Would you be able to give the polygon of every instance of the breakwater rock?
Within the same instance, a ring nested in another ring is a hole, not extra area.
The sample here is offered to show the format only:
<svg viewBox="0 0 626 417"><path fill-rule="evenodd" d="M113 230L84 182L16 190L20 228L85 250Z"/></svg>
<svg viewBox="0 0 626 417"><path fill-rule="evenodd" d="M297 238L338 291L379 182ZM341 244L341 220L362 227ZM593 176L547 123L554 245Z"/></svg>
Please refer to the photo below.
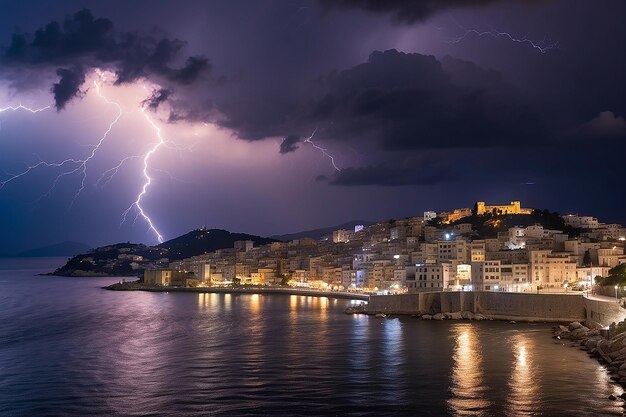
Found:
<svg viewBox="0 0 626 417"><path fill-rule="evenodd" d="M572 342L572 346L578 346L600 362L606 365L612 379L621 385L626 389L626 332L619 333L609 338L610 332L621 326L613 324L609 329L602 329L600 325L592 321L586 321L584 325L579 322L573 322L566 326L560 325L553 328L554 338L559 339L568 339ZM626 392L620 397L626 400ZM615 396L614 400L619 399Z"/></svg>

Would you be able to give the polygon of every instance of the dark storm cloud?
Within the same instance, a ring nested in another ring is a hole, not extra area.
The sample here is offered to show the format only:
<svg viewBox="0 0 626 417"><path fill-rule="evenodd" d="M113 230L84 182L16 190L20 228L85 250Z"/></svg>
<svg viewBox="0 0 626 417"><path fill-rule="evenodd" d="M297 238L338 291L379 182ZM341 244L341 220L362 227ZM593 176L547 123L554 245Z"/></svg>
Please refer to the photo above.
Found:
<svg viewBox="0 0 626 417"><path fill-rule="evenodd" d="M425 20L435 13L448 9L459 8L479 7L497 3L505 2L501 0L320 0L323 5L328 8L345 9L359 9L374 13L389 15L394 22L409 24Z"/></svg>
<svg viewBox="0 0 626 417"><path fill-rule="evenodd" d="M511 145L516 146L542 141L545 136L544 125L540 115L522 100L516 90L505 82L498 72L485 70L470 62L446 58L441 62L432 56L388 50L372 52L367 62L311 82L312 88L296 97L289 97L287 93L275 90L271 99L260 94L242 92L240 96L217 99L216 105L223 117L217 123L234 131L238 138L251 141L283 136L288 132L307 137L318 128L315 138L323 141L373 143L386 150L405 150L431 148L476 148ZM293 151L287 142L285 150Z"/></svg>
<svg viewBox="0 0 626 417"><path fill-rule="evenodd" d="M454 175L449 167L441 166L431 163L420 163L408 160L401 164L382 163L377 165L371 165L355 168L352 167L341 170L331 182L332 185L355 186L377 185L378 186L397 186L430 185L453 179Z"/></svg>
<svg viewBox="0 0 626 417"><path fill-rule="evenodd" d="M431 56L401 53L394 49L383 52L373 52L366 63L342 72L328 80L328 92L317 101L307 116L319 123L325 123L329 126L323 131L324 138L338 140L372 140L379 143L384 150L401 150L427 148L474 147L517 145L542 139L542 124L539 116L523 103L510 87L496 78L487 85L472 80L486 77L485 71L473 65L459 64L451 76L438 60ZM456 78L464 81L455 83ZM448 59L448 66L454 60Z"/></svg>
<svg viewBox="0 0 626 417"><path fill-rule="evenodd" d="M166 88L177 85L188 85L199 79L211 66L205 57L188 57L184 63L179 64L179 59L186 43L176 39L158 38L151 36L140 36L134 33L127 33L117 37L114 32L113 23L105 18L94 18L89 10L81 10L61 23L53 21L35 32L33 36L21 33L14 33L10 44L4 51L1 70L4 77L16 81L21 75L20 68L46 75L52 68L73 66L71 70L65 68L57 70L60 80L53 88L57 110L61 109L73 98L79 95L80 87L88 71L94 68L108 69L116 73L118 84L131 82L143 77L153 78L160 84L170 84Z"/></svg>
<svg viewBox="0 0 626 417"><path fill-rule="evenodd" d="M289 135L284 138L285 139L281 142L279 151L282 155L287 153L296 151L299 148L298 143L299 143L301 138L299 136L295 135Z"/></svg>
<svg viewBox="0 0 626 417"><path fill-rule="evenodd" d="M59 81L52 86L51 90L54 96L56 109L61 111L69 100L81 94L80 88L85 81L85 76L83 70L78 67L74 69L59 68L56 72L59 77Z"/></svg>
<svg viewBox="0 0 626 417"><path fill-rule="evenodd" d="M168 100L172 93L171 89L164 88L154 90L151 94L147 99L142 102L143 105L148 107L153 110L155 110L162 104Z"/></svg>

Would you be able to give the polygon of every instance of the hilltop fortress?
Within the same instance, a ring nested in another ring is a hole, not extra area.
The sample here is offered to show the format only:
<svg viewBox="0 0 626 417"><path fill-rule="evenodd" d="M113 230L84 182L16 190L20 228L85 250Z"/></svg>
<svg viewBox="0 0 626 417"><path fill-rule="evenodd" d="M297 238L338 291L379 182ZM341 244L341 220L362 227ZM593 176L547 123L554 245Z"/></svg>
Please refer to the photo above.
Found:
<svg viewBox="0 0 626 417"><path fill-rule="evenodd" d="M474 206L473 210L469 208L459 208L449 212L440 212L435 216L440 218L443 223L447 224L455 222L463 218L471 216L473 214L479 215L492 214L496 215L517 214L531 214L533 209L531 208L521 208L521 201L513 201L508 205L487 205L482 201L477 201Z"/></svg>

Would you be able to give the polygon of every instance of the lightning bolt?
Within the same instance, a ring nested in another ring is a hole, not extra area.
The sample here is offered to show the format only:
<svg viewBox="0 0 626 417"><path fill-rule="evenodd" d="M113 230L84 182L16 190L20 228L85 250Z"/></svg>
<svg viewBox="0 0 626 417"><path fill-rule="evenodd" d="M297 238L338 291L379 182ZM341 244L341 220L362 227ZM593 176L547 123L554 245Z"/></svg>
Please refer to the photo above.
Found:
<svg viewBox="0 0 626 417"><path fill-rule="evenodd" d="M14 111L23 110L32 113L37 113L50 109L51 106L47 106L39 108L35 108L35 109L28 107L24 106L20 104L16 106L9 106L2 108L0 108L0 113L2 113L8 111Z"/></svg>
<svg viewBox="0 0 626 417"><path fill-rule="evenodd" d="M109 105L114 106L117 110L116 116L109 124L106 129L95 145L87 145L91 149L87 156L81 159L75 158L69 158L59 162L48 162L41 159L36 163L28 166L22 171L16 174L5 173L8 177L0 182L0 190L6 185L23 177L35 170L42 167L49 168L64 169L61 173L55 177L49 189L41 198L49 196L54 190L62 178L75 174L79 175L80 181L72 200L71 206L85 189L89 163L95 158L109 136L111 132L123 115L123 111L120 104L109 99L102 93L101 85L107 81L107 73L96 70L100 82L94 80L94 88L99 98ZM165 171L159 170L151 167L151 160L154 154L162 147L180 152L193 150L197 143L186 146L178 144L163 137L160 127L151 118L145 108L141 108L141 113L155 132L158 141L152 144L148 150L140 155L133 155L122 158L116 165L104 171L95 183L96 186L106 186L125 164L134 159L141 159L143 163L142 173L144 180L143 184L133 203L123 212L121 224L125 223L130 212L136 210L135 221L141 216L149 226L149 230L153 232L160 244L164 239L142 204L153 181L150 171L161 171L171 175ZM0 112L24 110L32 113L36 113L52 108L48 106L40 108L32 108L21 105L0 108ZM319 149L324 149L310 142L314 146Z"/></svg>
<svg viewBox="0 0 626 417"><path fill-rule="evenodd" d="M91 152L86 159L80 161L78 167L73 170L60 174L55 181L50 191L52 190L60 178L66 175L70 175L79 172L81 176L81 182L79 187L73 197L71 205L73 205L77 197L81 194L85 187L85 182L87 175L87 165L96 155L107 138L114 126L122 116L123 112L121 107L118 103L111 101L102 94L99 82L94 81L96 92L99 97L108 104L116 107L117 111L117 115L109 125L107 129L96 144L92 146ZM102 74L100 79L103 79Z"/></svg>
<svg viewBox="0 0 626 417"><path fill-rule="evenodd" d="M34 170L40 167L53 168L61 168L71 164L72 168L65 171L56 176L47 192L39 198L49 197L63 177L78 173L80 176L80 185L77 189L71 201L71 207L77 198L85 188L85 183L87 176L87 170L89 162L94 158L115 125L119 120L123 114L121 106L118 103L111 101L102 94L100 85L97 81L93 81L97 95L108 104L116 107L117 111L117 115L95 145L89 145L92 149L86 158L82 159L69 158L59 162L48 162L41 160L36 164L27 166L27 168L18 174L9 174L10 177L0 182L0 190L7 184L27 175ZM50 108L50 106L34 109L21 105L6 107L0 110L4 111L11 110L25 110L33 113L37 113ZM103 81L103 73L98 72Z"/></svg>
<svg viewBox="0 0 626 417"><path fill-rule="evenodd" d="M19 111L21 110L32 113L37 113L50 109L51 106L47 106L39 108L31 108L20 104L16 106L8 106L1 108L0 109L0 113L2 113L10 111Z"/></svg>
<svg viewBox="0 0 626 417"><path fill-rule="evenodd" d="M156 227L151 219L146 213L141 204L144 197L147 193L148 189L152 182L152 179L149 174L149 165L150 159L160 148L168 143L168 141L164 139L161 133L161 128L154 123L154 122L145 111L145 108L141 108L141 112L154 130L155 130L158 141L144 154L143 161L143 174L145 181L135 201L123 212L121 224L125 223L128 215L133 208L137 210L137 216L141 216L145 220L148 225L150 230L155 234L159 243L163 243L164 241L163 237Z"/></svg>
<svg viewBox="0 0 626 417"><path fill-rule="evenodd" d="M478 37L482 37L489 36L495 38L506 38L513 42L518 43L527 44L538 51L543 54L553 49L557 49L560 41L551 41L546 34L542 40L538 42L529 39L527 35L522 38L518 38L507 32L503 32L495 30L485 31L481 31L474 29L468 29L461 35L448 41L451 44L457 44L461 42L470 35L474 35Z"/></svg>
<svg viewBox="0 0 626 417"><path fill-rule="evenodd" d="M332 155L328 153L327 149L320 146L316 144L312 140L316 133L318 129L317 126L315 129L309 137L302 142L311 144L314 148L320 151L324 157L327 157L330 161L333 167L336 171L340 172L341 170L337 165L335 161L335 159Z"/></svg>
<svg viewBox="0 0 626 417"><path fill-rule="evenodd" d="M106 186L119 171L125 163L133 159L137 159L142 157L139 155L132 155L121 159L119 163L115 166L103 172L94 185L102 187Z"/></svg>

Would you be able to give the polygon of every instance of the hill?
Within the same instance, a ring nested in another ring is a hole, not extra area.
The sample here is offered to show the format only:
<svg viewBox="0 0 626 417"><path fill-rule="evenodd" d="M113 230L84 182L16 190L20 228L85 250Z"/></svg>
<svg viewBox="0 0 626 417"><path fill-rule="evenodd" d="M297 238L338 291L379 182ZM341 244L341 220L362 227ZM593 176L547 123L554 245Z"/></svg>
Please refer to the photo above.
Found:
<svg viewBox="0 0 626 417"><path fill-rule="evenodd" d="M489 214L477 216L473 215L454 222L451 225L466 223L470 223L477 236L484 238L495 238L499 232L507 232L509 228L517 226L522 227L527 227L536 224L542 225L546 229L555 230L559 230L574 236L579 235L581 231L570 226L566 225L559 213L546 210L534 209L531 214L516 214L494 215Z"/></svg>
<svg viewBox="0 0 626 417"><path fill-rule="evenodd" d="M277 240L241 233L233 233L219 229L197 229L156 246L147 246L142 244L126 243L120 243L97 248L71 258L65 265L53 272L54 275L71 276L125 276L140 275L145 268L165 267L171 262L221 249L232 248L237 240L252 240L255 245L263 245Z"/></svg>
<svg viewBox="0 0 626 417"><path fill-rule="evenodd" d="M277 240L275 239L240 233L233 233L220 229L197 229L186 234L158 245L157 247L163 249L167 250L168 256L171 260L178 260L205 253L227 248L232 248L235 241L252 240L255 246L265 245Z"/></svg>
<svg viewBox="0 0 626 417"><path fill-rule="evenodd" d="M341 229L345 229L354 230L354 227L358 225L362 225L366 227L374 224L374 222L368 221L359 220L357 221L352 221L344 223L339 225L327 227L305 231L297 232L289 234L271 236L270 238L286 242L292 240L300 239L307 237L312 238L318 240L325 236L331 235L333 231Z"/></svg>
<svg viewBox="0 0 626 417"><path fill-rule="evenodd" d="M14 256L19 257L46 257L67 256L71 256L88 251L91 247L88 245L83 243L70 241L66 241L60 243L44 246L20 252Z"/></svg>

